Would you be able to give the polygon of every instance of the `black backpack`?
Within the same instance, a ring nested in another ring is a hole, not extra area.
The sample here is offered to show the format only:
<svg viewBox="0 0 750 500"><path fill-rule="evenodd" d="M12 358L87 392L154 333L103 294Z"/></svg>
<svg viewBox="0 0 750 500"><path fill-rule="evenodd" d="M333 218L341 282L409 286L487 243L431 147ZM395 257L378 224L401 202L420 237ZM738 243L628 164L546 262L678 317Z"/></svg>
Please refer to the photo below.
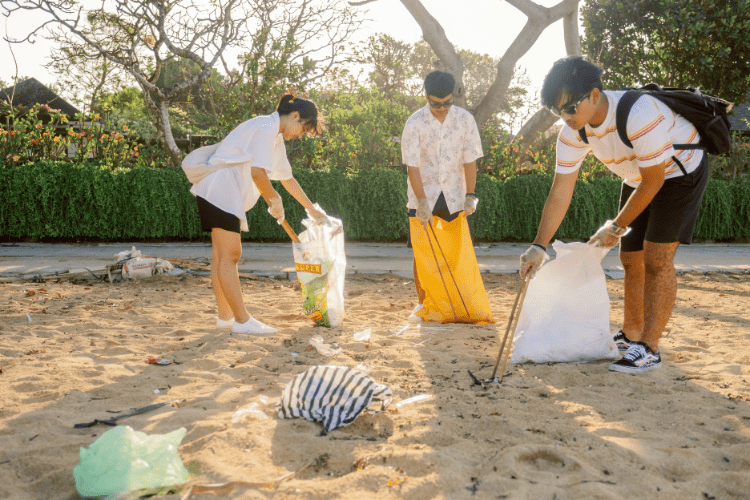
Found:
<svg viewBox="0 0 750 500"><path fill-rule="evenodd" d="M700 142L696 144L673 144L674 149L684 150L691 149L704 149L711 154L720 154L729 150L731 145L730 125L727 114L732 108L732 103L718 97L702 93L697 89L691 87L686 89L674 88L663 88L655 84L649 84L638 89L628 89L618 103L616 111L616 127L621 141L629 148L634 147L627 136L626 125L630 110L639 97L645 94L649 95L661 101L676 113L682 116L694 125L700 134ZM585 129L580 129L579 134L584 143L588 144ZM673 159L685 175L685 168L674 156Z"/></svg>

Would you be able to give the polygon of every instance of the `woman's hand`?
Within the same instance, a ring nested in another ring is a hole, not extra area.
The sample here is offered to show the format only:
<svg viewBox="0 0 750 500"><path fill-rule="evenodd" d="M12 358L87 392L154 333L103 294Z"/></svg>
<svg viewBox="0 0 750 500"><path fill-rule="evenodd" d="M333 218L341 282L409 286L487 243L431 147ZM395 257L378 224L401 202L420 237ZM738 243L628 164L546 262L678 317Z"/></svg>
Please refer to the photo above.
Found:
<svg viewBox="0 0 750 500"><path fill-rule="evenodd" d="M316 209L314 205L309 206L311 207L306 208L307 213L309 217L313 219L315 223L325 223L328 219L326 214L320 210Z"/></svg>

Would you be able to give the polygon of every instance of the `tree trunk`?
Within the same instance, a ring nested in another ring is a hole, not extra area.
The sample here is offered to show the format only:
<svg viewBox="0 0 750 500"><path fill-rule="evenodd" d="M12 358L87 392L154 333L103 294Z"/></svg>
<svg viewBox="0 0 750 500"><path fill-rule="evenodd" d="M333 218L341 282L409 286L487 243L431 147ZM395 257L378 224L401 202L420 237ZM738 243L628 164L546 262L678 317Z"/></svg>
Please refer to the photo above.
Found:
<svg viewBox="0 0 750 500"><path fill-rule="evenodd" d="M581 53L577 24L578 4L579 0L562 0L555 6L548 8L540 6L530 0L506 0L512 5L524 13L528 18L527 23L499 61L496 79L474 112L478 126L482 128L499 110L504 101L518 61L536 42L543 31L551 24L561 19L564 23L566 52L570 55ZM458 105L465 107L466 103L462 80L463 64L440 24L425 8L419 0L400 0L421 27L424 38L445 67L456 79L457 86L454 95ZM525 138L535 139L538 131L543 131L550 127L556 120L550 122L552 114L545 110L540 110L523 128ZM354 4L369 3L365 1Z"/></svg>
<svg viewBox="0 0 750 500"><path fill-rule="evenodd" d="M556 123L559 119L545 108L541 108L524 124L519 132L512 141L519 145L524 150L537 140L541 132L544 132ZM568 56L575 55L581 55L581 49L580 38L578 28L577 15L578 9L576 4L575 12L566 15L563 19L565 45Z"/></svg>
<svg viewBox="0 0 750 500"><path fill-rule="evenodd" d="M149 109L154 115L156 122L157 137L162 150L166 153L169 166L175 168L180 165L183 157L182 151L177 147L169 120L169 100L162 97L159 100L158 105L154 100L152 94L142 87L146 103Z"/></svg>

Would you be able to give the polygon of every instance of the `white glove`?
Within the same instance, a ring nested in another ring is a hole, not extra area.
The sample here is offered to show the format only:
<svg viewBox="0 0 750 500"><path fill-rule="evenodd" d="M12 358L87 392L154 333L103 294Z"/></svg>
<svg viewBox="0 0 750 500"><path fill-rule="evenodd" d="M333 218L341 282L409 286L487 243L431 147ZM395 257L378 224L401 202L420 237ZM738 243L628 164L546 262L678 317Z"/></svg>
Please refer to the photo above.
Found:
<svg viewBox="0 0 750 500"><path fill-rule="evenodd" d="M463 210L466 216L473 214L476 210L478 203L478 198L474 195L467 195L465 198L464 206Z"/></svg>
<svg viewBox="0 0 750 500"><path fill-rule="evenodd" d="M588 244L593 244L594 246L611 248L617 245L622 237L626 235L631 231L631 227L621 227L615 224L613 220L607 220L603 226L599 228L597 232L592 236L588 242Z"/></svg>
<svg viewBox="0 0 750 500"><path fill-rule="evenodd" d="M276 197L269 199L268 213L272 215L276 219L278 224L282 224L285 219L285 213L281 197L277 195Z"/></svg>
<svg viewBox="0 0 750 500"><path fill-rule="evenodd" d="M310 207L306 209L308 217L312 219L315 224L323 224L328 222L328 218L325 212L316 204L315 204Z"/></svg>
<svg viewBox="0 0 750 500"><path fill-rule="evenodd" d="M418 207L416 211L416 218L425 225L429 224L432 220L432 211L430 207L427 199L418 199Z"/></svg>
<svg viewBox="0 0 750 500"><path fill-rule="evenodd" d="M529 247L520 257L520 276L525 279L528 273L533 278L538 269L542 266L547 257L546 250L539 245L536 244Z"/></svg>

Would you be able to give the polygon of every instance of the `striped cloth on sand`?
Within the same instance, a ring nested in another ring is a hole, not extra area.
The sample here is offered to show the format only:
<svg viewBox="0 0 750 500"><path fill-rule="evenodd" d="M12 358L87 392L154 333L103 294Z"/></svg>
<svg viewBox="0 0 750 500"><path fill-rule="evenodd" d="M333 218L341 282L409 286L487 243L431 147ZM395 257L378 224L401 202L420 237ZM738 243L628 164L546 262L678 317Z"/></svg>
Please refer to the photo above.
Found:
<svg viewBox="0 0 750 500"><path fill-rule="evenodd" d="M315 366L299 374L286 385L281 398L276 407L280 418L290 418L301 417L314 422L322 422L326 433L349 424L354 421L363 410L375 402L381 402L379 411L384 410L392 401L392 392L390 388L378 383L368 375L344 366Z"/></svg>

